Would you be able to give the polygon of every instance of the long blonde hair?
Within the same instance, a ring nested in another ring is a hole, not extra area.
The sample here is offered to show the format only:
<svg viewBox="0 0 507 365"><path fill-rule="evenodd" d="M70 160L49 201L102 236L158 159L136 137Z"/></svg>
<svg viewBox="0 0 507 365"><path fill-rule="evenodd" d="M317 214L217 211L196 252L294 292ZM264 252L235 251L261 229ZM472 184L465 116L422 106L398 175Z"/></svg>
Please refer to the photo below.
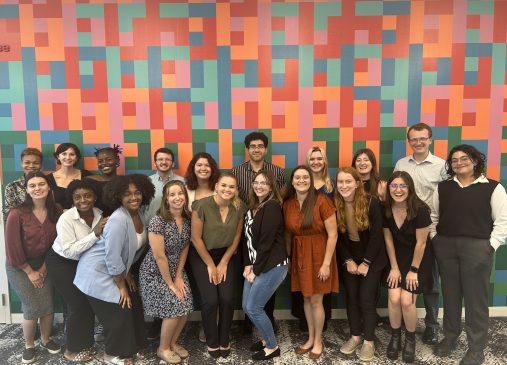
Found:
<svg viewBox="0 0 507 365"><path fill-rule="evenodd" d="M324 166L322 170L319 174L325 184L325 190L329 193L333 191L333 184L328 171L328 162L327 157L325 152L322 148L317 146L312 148L308 150L306 158L306 162L307 166L310 166L310 159L313 152L320 152L323 158Z"/></svg>
<svg viewBox="0 0 507 365"><path fill-rule="evenodd" d="M336 175L336 181L338 184L338 174L341 172L346 173L351 175L357 183L357 186L354 197L354 214L355 222L359 231L363 231L369 229L369 204L370 196L365 192L360 175L355 168L346 166L339 168ZM335 204L337 209L338 223L338 229L341 233L345 233L347 230L345 214L345 201L336 188L335 197Z"/></svg>

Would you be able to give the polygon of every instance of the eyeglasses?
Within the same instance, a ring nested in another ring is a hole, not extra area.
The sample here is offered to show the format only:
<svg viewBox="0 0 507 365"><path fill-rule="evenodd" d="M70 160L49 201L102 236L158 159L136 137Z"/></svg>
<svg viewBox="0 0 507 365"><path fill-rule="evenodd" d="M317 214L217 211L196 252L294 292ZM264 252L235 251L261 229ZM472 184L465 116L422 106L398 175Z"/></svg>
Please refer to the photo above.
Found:
<svg viewBox="0 0 507 365"><path fill-rule="evenodd" d="M265 147L265 145L263 144L254 145L256 144L250 144L249 147L249 149L253 150L260 149L258 150L263 150Z"/></svg>
<svg viewBox="0 0 507 365"><path fill-rule="evenodd" d="M470 161L471 160L469 156L462 156L459 158L455 158L451 159L451 165L455 165L459 163L466 163Z"/></svg>
<svg viewBox="0 0 507 365"><path fill-rule="evenodd" d="M399 188L399 189L404 190L408 188L408 185L403 183L400 184L392 183L391 182L390 187L391 189L395 190Z"/></svg>
<svg viewBox="0 0 507 365"><path fill-rule="evenodd" d="M429 137L422 137L418 138L411 138L407 140L411 143L416 143L420 142L424 143L428 141L429 139Z"/></svg>
<svg viewBox="0 0 507 365"><path fill-rule="evenodd" d="M252 185L255 186L265 187L269 185L267 181L253 181Z"/></svg>

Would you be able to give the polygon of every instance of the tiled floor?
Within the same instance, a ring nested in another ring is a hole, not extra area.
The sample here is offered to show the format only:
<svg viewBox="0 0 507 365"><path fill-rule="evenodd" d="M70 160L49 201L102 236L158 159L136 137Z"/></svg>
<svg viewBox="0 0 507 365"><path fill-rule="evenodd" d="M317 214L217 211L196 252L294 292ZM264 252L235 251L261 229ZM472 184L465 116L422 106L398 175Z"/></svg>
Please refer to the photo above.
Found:
<svg viewBox="0 0 507 365"><path fill-rule="evenodd" d="M312 361L306 356L296 356L292 349L304 340L305 335L298 330L297 321L279 321L279 332L277 337L283 355L273 361L265 361L266 364L361 364L356 355L346 356L339 352L339 347L348 337L348 326L345 320L332 320L328 329L325 333L325 353L318 361ZM258 338L254 335L245 336L240 334L239 322L235 322L232 333L232 345L233 351L228 359L213 360L207 353L205 345L199 342L197 338L198 326L196 322L189 322L182 336L181 341L190 352L190 357L183 363L190 364L253 364L248 347ZM486 352L486 365L507 365L507 318L491 318L490 323L490 339ZM22 330L19 324L13 325L0 325L0 364L20 364L23 347ZM449 358L443 359L433 356L431 348L421 343L419 335L417 338L417 356L414 364L458 364L460 360L466 351L466 339L464 334L460 337L458 350ZM386 347L389 340L389 334L387 326L377 328L377 358L369 364L402 364L401 360L395 362L388 360L385 356ZM61 354L53 355L38 351L39 356L36 364L72 364L62 358ZM152 343L149 349L147 358L137 363L144 364L157 364L161 363L154 353L157 343ZM64 342L60 331L54 339L60 343ZM102 362L98 359L88 363L92 365L98 364ZM103 345L98 343L99 350L103 350Z"/></svg>

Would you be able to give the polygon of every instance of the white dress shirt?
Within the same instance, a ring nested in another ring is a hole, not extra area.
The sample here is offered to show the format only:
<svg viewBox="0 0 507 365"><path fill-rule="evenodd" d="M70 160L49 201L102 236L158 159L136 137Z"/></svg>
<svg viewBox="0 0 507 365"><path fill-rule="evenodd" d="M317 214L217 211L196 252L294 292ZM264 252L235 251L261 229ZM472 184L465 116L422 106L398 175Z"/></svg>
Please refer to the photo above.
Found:
<svg viewBox="0 0 507 365"><path fill-rule="evenodd" d="M94 219L93 217L92 227L88 226L86 222L81 218L75 206L61 214L56 226L57 232L57 236L52 247L55 252L61 256L70 259L79 260L81 254L90 248L98 239L93 230L102 217L102 211L97 208L93 207Z"/></svg>

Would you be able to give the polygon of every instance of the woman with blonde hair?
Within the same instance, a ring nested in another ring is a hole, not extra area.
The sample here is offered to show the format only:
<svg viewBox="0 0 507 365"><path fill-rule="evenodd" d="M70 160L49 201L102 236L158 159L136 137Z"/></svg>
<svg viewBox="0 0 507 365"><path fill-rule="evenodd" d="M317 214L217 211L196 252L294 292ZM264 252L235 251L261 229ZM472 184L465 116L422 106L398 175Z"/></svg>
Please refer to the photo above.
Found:
<svg viewBox="0 0 507 365"><path fill-rule="evenodd" d="M328 166L328 162L327 157L325 152L322 148L317 146L312 148L308 150L306 160L306 164L312 172L314 184L315 189L319 192L326 194L330 199L334 198L335 185L333 179L329 175Z"/></svg>
<svg viewBox="0 0 507 365"><path fill-rule="evenodd" d="M340 261L346 268L344 272L344 282L346 290L347 313L351 335L350 339L339 349L343 354L353 354L360 345L361 347L358 356L362 361L371 361L374 357L374 332L376 325L376 305L377 293L383 269L387 263L382 231L382 216L380 204L377 198L365 192L360 175L357 170L351 167L343 167L338 170L336 179L337 191L335 201L338 219L338 238L340 243L338 247ZM364 342L361 341L360 334L364 332Z"/></svg>

